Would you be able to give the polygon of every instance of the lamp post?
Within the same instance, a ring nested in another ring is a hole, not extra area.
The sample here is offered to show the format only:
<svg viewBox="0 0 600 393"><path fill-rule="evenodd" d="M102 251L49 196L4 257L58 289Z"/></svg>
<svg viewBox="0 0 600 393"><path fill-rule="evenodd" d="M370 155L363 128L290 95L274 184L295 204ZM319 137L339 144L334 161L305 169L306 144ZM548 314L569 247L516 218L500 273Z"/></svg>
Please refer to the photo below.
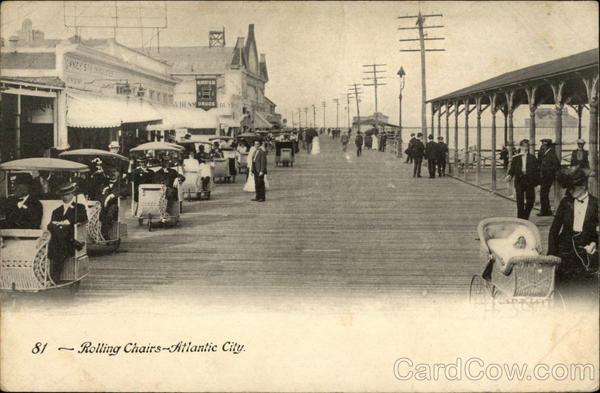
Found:
<svg viewBox="0 0 600 393"><path fill-rule="evenodd" d="M402 66L401 67L397 74L399 77L400 84L399 85L399 117L398 144L399 148L397 150L397 157L401 157L403 149L402 144L402 92L404 88L405 84L405 72Z"/></svg>

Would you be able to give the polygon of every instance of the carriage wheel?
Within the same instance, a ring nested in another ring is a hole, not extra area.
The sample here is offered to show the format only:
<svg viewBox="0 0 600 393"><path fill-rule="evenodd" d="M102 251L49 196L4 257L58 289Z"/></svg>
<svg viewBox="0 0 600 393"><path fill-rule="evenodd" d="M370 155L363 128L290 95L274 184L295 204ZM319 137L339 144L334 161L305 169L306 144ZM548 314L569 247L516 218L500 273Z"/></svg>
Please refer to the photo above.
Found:
<svg viewBox="0 0 600 393"><path fill-rule="evenodd" d="M478 275L473 275L470 285L470 289L469 300L470 304L483 305L490 303L492 296L491 289L486 281L482 277Z"/></svg>

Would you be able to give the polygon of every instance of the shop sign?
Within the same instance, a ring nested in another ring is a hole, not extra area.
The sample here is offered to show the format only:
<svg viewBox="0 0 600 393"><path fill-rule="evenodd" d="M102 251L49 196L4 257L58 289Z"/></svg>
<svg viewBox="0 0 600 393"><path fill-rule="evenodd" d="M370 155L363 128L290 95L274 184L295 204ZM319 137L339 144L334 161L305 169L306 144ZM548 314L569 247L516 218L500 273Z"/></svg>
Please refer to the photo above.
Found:
<svg viewBox="0 0 600 393"><path fill-rule="evenodd" d="M196 79L196 107L206 110L212 109L217 107L217 81L215 77L210 79Z"/></svg>

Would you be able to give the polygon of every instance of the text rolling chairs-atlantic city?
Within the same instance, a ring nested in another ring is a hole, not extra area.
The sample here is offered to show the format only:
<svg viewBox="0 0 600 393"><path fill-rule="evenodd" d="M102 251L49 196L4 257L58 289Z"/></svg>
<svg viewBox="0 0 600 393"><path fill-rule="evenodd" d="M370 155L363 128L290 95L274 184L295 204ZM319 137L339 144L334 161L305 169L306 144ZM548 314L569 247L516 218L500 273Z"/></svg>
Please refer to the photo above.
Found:
<svg viewBox="0 0 600 393"><path fill-rule="evenodd" d="M121 239L127 237L127 225L121 221L121 198L126 188L123 176L127 169L129 162L127 158L121 155L107 151L96 149L78 149L62 152L59 157L87 165L90 169L99 168L106 168L100 171L100 176L106 182L96 182L90 175L85 179L88 187L80 192L81 202L86 206L88 218L87 230L88 236L88 245L91 251L96 248L116 250L120 247Z"/></svg>
<svg viewBox="0 0 600 393"><path fill-rule="evenodd" d="M27 183L30 188L26 198L39 200L36 228L9 223L6 216L0 218L9 225L3 225L4 229L0 229L0 290L36 291L76 284L89 273L89 260L87 252L87 231L85 217L77 217L78 205L76 189L73 183L75 175L90 171L86 165L68 160L49 158L26 158L0 164L0 181L2 188L2 195L9 197L3 200L8 201L15 198L12 177L25 176L31 180ZM59 222L53 217L55 212L62 212L64 200L60 193L59 183L55 179L71 183L71 188L62 194L74 196L74 218L71 225L70 220ZM28 209L35 209L33 203L29 202ZM65 244L69 247L55 247ZM70 287L77 288L78 284ZM51 238L56 235L56 239Z"/></svg>

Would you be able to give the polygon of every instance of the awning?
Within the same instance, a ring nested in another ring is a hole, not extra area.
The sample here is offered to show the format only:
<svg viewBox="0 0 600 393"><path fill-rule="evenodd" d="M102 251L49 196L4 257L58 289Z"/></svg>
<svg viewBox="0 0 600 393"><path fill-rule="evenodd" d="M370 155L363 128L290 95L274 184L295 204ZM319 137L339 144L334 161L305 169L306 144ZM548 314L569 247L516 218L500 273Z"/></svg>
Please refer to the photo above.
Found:
<svg viewBox="0 0 600 393"><path fill-rule="evenodd" d="M207 111L197 108L184 108L161 106L155 106L156 110L161 114L162 122L158 124L151 125L146 129L150 131L161 130L205 128L217 128L218 124L218 117L216 111Z"/></svg>
<svg viewBox="0 0 600 393"><path fill-rule="evenodd" d="M254 121L254 127L257 128L272 128L272 124L267 120L266 119L266 114L262 115L260 112L256 111L254 113L255 116Z"/></svg>
<svg viewBox="0 0 600 393"><path fill-rule="evenodd" d="M106 128L119 127L123 123L135 123L159 121L163 117L151 105L136 98L105 97L88 94L82 94L70 92L67 95L67 126L81 128Z"/></svg>

